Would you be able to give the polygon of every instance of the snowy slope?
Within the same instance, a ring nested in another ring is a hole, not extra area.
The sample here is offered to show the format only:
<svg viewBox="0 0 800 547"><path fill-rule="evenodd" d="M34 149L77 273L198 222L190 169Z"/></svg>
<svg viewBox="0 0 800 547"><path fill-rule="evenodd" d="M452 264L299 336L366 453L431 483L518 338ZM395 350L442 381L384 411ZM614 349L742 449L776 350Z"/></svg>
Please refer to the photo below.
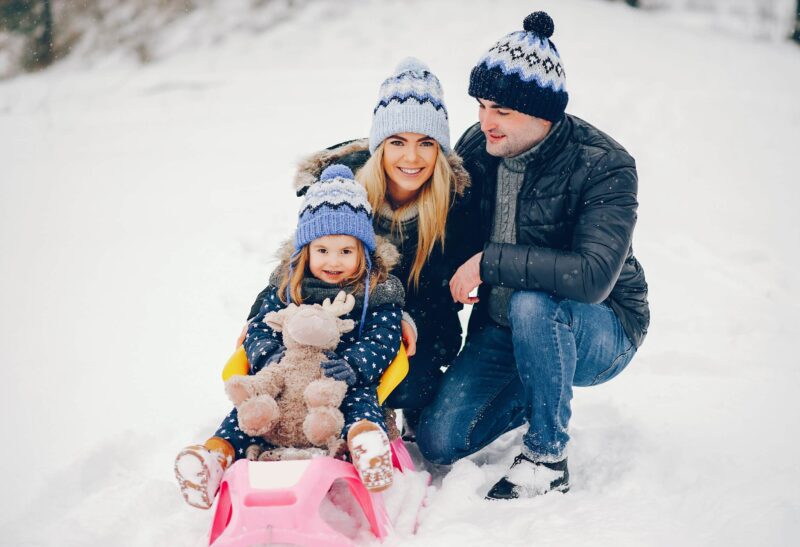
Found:
<svg viewBox="0 0 800 547"><path fill-rule="evenodd" d="M800 406L800 369L794 349L800 309L797 147L800 125L800 49L792 44L755 41L698 27L698 23L598 1L462 1L314 2L264 35L234 34L216 45L197 40L197 46L144 68L116 58L89 69L69 62L45 72L0 83L0 357L4 370L0 399L6 493L0 502L0 543L11 545L201 545L211 515L185 507L174 484L171 465L177 449L208 436L229 408L218 377L254 296L264 285L277 243L291 231L297 204L289 185L296 159L323 146L367 133L378 85L400 58L413 54L425 60L443 81L455 138L478 117L474 102L465 92L469 70L480 54L503 34L517 28L532 7L553 15L571 97L569 110L609 132L637 158L641 206L635 248L650 281L653 318L650 335L628 371L606 386L576 390L570 459L574 485L569 495L490 505L481 498L518 452L518 432L448 470L435 470L434 487L416 537L399 534L390 545L795 545L800 539L800 445L793 433ZM175 27L177 44L203 32L195 18Z"/></svg>

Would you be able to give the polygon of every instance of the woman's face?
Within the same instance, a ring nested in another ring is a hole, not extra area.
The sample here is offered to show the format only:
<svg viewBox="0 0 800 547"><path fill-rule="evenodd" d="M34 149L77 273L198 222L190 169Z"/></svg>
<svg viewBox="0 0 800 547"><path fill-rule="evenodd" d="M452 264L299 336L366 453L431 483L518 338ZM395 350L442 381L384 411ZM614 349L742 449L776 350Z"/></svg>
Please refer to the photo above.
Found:
<svg viewBox="0 0 800 547"><path fill-rule="evenodd" d="M358 268L358 248L359 242L355 237L347 235L328 235L313 240L309 245L309 268L313 276L320 280L332 284L336 284L354 276Z"/></svg>
<svg viewBox="0 0 800 547"><path fill-rule="evenodd" d="M386 176L389 196L396 205L402 205L414 199L423 185L431 178L439 152L439 146L435 140L422 134L405 132L390 136L384 141L383 160L383 166Z"/></svg>

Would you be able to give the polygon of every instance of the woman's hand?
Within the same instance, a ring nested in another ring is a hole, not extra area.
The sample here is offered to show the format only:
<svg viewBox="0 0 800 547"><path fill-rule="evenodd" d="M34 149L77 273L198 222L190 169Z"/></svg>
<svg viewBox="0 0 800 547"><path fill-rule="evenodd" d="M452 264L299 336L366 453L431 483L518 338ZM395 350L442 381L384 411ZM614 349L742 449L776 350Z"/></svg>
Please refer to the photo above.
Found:
<svg viewBox="0 0 800 547"><path fill-rule="evenodd" d="M414 329L407 321L403 320L401 323L402 340L406 348L406 352L409 357L415 355L416 351L416 334Z"/></svg>
<svg viewBox="0 0 800 547"><path fill-rule="evenodd" d="M244 326L240 334L238 340L237 338L236 346L237 350L241 344L242 346L245 339L249 325L249 322L244 325Z"/></svg>

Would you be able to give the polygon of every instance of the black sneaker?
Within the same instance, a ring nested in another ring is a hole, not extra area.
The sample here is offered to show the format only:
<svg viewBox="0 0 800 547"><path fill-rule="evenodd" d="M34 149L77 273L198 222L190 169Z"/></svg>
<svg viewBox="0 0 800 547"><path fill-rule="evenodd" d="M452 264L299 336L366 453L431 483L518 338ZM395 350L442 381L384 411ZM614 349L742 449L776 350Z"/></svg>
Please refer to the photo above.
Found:
<svg viewBox="0 0 800 547"><path fill-rule="evenodd" d="M421 412L421 409L403 409L403 428L401 437L405 443L416 443L416 430L418 426Z"/></svg>
<svg viewBox="0 0 800 547"><path fill-rule="evenodd" d="M558 462L536 462L521 454L515 458L508 473L494 485L487 495L485 499L494 500L524 498L528 498L554 491L566 493L569 489L569 475L566 458Z"/></svg>

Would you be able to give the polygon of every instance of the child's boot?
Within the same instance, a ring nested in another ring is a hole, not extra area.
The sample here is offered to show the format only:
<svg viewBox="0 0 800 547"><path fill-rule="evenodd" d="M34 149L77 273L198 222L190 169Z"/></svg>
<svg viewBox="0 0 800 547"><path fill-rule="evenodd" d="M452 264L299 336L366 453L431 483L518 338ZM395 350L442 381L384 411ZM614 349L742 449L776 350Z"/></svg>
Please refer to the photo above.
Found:
<svg viewBox="0 0 800 547"><path fill-rule="evenodd" d="M348 435L348 446L352 461L365 487L372 492L379 492L391 487L393 479L393 468L391 458L391 447L386 433L376 424L367 420L362 420L351 426Z"/></svg>
<svg viewBox="0 0 800 547"><path fill-rule="evenodd" d="M211 508L225 470L233 461L235 454L234 448L227 440L217 437L212 437L203 445L193 445L186 448L179 453L176 459L174 467L177 480L184 498L188 504L198 508L206 509Z"/></svg>

